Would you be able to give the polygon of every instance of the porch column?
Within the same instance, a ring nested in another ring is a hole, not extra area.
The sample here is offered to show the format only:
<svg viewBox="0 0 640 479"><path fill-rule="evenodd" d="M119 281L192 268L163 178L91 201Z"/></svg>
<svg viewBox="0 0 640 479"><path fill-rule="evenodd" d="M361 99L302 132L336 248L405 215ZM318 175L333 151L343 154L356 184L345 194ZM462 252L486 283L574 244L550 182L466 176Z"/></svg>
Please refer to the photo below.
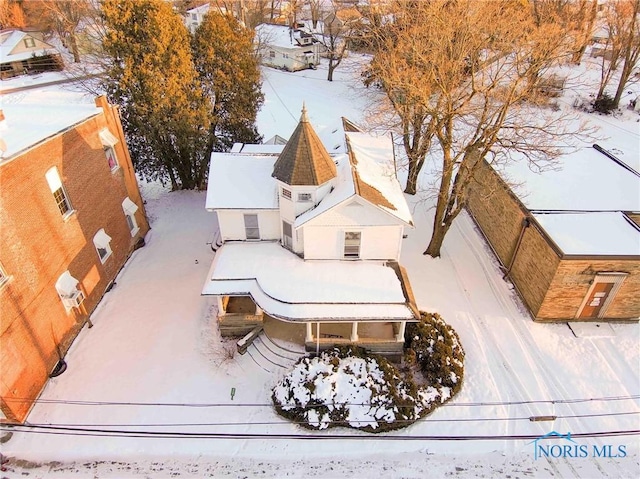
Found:
<svg viewBox="0 0 640 479"><path fill-rule="evenodd" d="M357 342L359 338L358 337L358 322L355 322L355 320L352 324L352 328L350 340L352 342Z"/></svg>
<svg viewBox="0 0 640 479"><path fill-rule="evenodd" d="M306 325L306 333L305 342L309 343L313 341L312 323L311 322L307 322Z"/></svg>
<svg viewBox="0 0 640 479"><path fill-rule="evenodd" d="M218 309L218 317L222 316L226 314L226 312L224 309L222 295L218 295L217 297Z"/></svg>
<svg viewBox="0 0 640 479"><path fill-rule="evenodd" d="M400 321L399 324L398 332L396 336L396 341L399 342L404 342L404 338L406 325L406 321Z"/></svg>

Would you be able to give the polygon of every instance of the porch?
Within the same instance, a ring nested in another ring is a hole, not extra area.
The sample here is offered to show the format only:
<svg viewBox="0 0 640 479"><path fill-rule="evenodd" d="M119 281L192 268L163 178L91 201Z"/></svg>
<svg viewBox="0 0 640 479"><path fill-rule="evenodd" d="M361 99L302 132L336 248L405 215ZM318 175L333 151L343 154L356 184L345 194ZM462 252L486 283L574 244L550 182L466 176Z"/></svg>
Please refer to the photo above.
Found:
<svg viewBox="0 0 640 479"><path fill-rule="evenodd" d="M262 311L253 301L249 296L218 296L218 320L221 336L225 337L232 336L242 336L253 330L257 326L262 324L264 315Z"/></svg>

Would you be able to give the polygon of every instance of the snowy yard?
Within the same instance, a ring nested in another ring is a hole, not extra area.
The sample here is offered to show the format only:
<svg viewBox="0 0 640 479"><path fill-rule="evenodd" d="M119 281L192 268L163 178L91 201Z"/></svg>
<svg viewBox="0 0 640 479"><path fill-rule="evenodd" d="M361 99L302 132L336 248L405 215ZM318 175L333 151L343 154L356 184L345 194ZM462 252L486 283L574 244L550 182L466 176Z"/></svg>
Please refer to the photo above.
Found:
<svg viewBox="0 0 640 479"><path fill-rule="evenodd" d="M147 238L147 246L135 252L92 317L94 328L82 330L67 356L68 372L50 381L28 418L30 424L81 428L88 431L67 435L16 432L1 448L3 455L32 462L8 464L17 477L26 472L29 477L330 477L638 477L640 434L615 437L583 437L579 434L640 430L640 328L638 324L539 324L532 321L509 284L503 281L497 264L468 214L460 215L445 241L441 259L422 256L429 237L432 215L424 199L411 199L416 226L404 241L401 262L407 269L420 310L438 313L457 330L466 353L464 387L453 400L406 429L379 436L341 428L318 432L302 429L277 415L271 403L271 389L286 372L258 356L230 356L217 331L215 301L199 295L214 254L208 243L214 239L215 218L204 210L205 192L170 192L155 183L142 186L152 229ZM352 86L358 78L357 63L341 65L334 83L325 82L326 67L293 74L264 69L265 104L257 121L266 140L275 134L288 137L295 128L303 101L320 136L343 116L361 122L366 98ZM535 458L533 439L553 431L572 435L576 443L589 446L625 445L627 457ZM623 127L640 138L638 122L607 117L612 132ZM556 416L555 421L531 422L531 416ZM294 363L295 355L289 354L288 367ZM181 433L196 433L202 436L186 437ZM150 438L148 432L165 433ZM118 434L94 431L117 430Z"/></svg>

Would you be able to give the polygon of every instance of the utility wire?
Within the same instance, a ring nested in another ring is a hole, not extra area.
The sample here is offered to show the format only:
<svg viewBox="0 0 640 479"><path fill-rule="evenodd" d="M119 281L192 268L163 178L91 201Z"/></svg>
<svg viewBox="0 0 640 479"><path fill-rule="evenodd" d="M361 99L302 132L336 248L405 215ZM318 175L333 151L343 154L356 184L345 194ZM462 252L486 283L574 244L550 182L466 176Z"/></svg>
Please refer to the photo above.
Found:
<svg viewBox="0 0 640 479"><path fill-rule="evenodd" d="M42 425L17 425L24 432L30 433L72 436L147 438L184 439L236 439L249 440L253 439L266 440L282 439L289 440L340 440L413 441L447 441L512 440L535 440L540 439L539 435L530 434L526 435L480 435L436 436L418 435L414 436L402 435L381 435L351 434L342 435L322 434L277 434L255 433L220 433L210 432L206 433L159 431L121 430L46 426ZM614 437L640 435L640 430L619 430L617 431L601 431L582 433L572 433L571 438L577 438Z"/></svg>
<svg viewBox="0 0 640 479"><path fill-rule="evenodd" d="M74 423L29 423L24 425L16 423L7 427L11 428L23 426L28 427L37 427L41 426L62 427L101 428L126 427L212 427L241 426L286 426L292 424L307 424L309 421L295 421L288 420L284 421L246 422L215 422L193 423ZM429 423L442 422L448 423L457 422L494 422L517 421L531 421L530 415L521 417L475 418L428 419ZM605 413L595 414L573 415L554 416L554 419L589 418L635 415L640 415L640 411L634 411L630 412ZM351 423L370 423L376 420L332 420L326 421L322 420L323 424L342 425L347 425ZM412 424L416 420L405 420L399 419L394 421L394 424Z"/></svg>
<svg viewBox="0 0 640 479"><path fill-rule="evenodd" d="M233 402L223 403L191 403L187 402L177 403L137 402L99 401L70 400L60 399L46 399L42 398L36 399L13 397L4 397L5 402L44 404L57 404L79 406L138 406L171 407L211 408L222 407L230 407L234 408L249 407L274 407L274 403L237 403ZM568 404L625 401L630 400L640 400L640 395L630 395L628 396L615 396L609 397L537 400L507 401L483 402L453 403L449 402L439 407L470 407L503 406L538 404ZM366 402L358 403L322 403L327 406L378 406L379 404ZM404 406L411 407L415 403L395 404L400 407Z"/></svg>

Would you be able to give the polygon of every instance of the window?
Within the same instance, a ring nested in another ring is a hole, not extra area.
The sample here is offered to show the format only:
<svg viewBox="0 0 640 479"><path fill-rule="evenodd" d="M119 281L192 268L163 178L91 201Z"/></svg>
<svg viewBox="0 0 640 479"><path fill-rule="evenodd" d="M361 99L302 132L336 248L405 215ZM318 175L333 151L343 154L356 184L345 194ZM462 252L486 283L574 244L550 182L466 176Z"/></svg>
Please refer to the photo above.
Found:
<svg viewBox="0 0 640 479"><path fill-rule="evenodd" d="M47 171L45 176L58 208L63 217L68 217L73 211L66 192L63 186L56 167L54 167Z"/></svg>
<svg viewBox="0 0 640 479"><path fill-rule="evenodd" d="M244 219L246 238L249 240L260 239L259 227L258 222L258 216L255 214L245 214Z"/></svg>
<svg viewBox="0 0 640 479"><path fill-rule="evenodd" d="M271 50L270 52L269 50L269 54L270 58L275 58L276 54L275 55L275 51Z"/></svg>
<svg viewBox="0 0 640 479"><path fill-rule="evenodd" d="M109 167L112 172L116 170L119 166L115 152L114 147L118 142L118 140L108 129L104 128L99 132L99 136L104 150L107 161Z"/></svg>
<svg viewBox="0 0 640 479"><path fill-rule="evenodd" d="M192 13L191 15L191 19L193 20L197 20L197 15L196 13Z"/></svg>
<svg viewBox="0 0 640 479"><path fill-rule="evenodd" d="M128 197L123 200L122 205L123 210L131 235L131 236L135 236L139 230L135 216L136 211L138 210L138 206Z"/></svg>
<svg viewBox="0 0 640 479"><path fill-rule="evenodd" d="M9 279L9 277L3 267L1 263L0 265L0 289Z"/></svg>
<svg viewBox="0 0 640 479"><path fill-rule="evenodd" d="M303 202L308 202L312 201L312 195L309 193L299 193L298 196L298 201Z"/></svg>
<svg viewBox="0 0 640 479"><path fill-rule="evenodd" d="M292 226L291 224L284 221L282 222L283 232L283 245L287 248L291 249L292 247Z"/></svg>
<svg viewBox="0 0 640 479"><path fill-rule="evenodd" d="M283 188L282 191L282 196L286 198L291 199L292 195L291 196L291 191Z"/></svg>
<svg viewBox="0 0 640 479"><path fill-rule="evenodd" d="M345 232L344 243L344 258L359 258L361 241L361 232Z"/></svg>
<svg viewBox="0 0 640 479"><path fill-rule="evenodd" d="M79 281L73 277L68 270L59 277L55 285L57 292L67 311L67 312L74 308L80 307L85 298L84 294L78 287Z"/></svg>
<svg viewBox="0 0 640 479"><path fill-rule="evenodd" d="M100 229L95 235L93 239L94 245L102 264L105 262L111 254L112 252L110 245L111 237L107 235L104 229Z"/></svg>
<svg viewBox="0 0 640 479"><path fill-rule="evenodd" d="M31 48L35 47L35 43L34 39L30 37L26 37L25 39L24 37L24 43L26 48Z"/></svg>

